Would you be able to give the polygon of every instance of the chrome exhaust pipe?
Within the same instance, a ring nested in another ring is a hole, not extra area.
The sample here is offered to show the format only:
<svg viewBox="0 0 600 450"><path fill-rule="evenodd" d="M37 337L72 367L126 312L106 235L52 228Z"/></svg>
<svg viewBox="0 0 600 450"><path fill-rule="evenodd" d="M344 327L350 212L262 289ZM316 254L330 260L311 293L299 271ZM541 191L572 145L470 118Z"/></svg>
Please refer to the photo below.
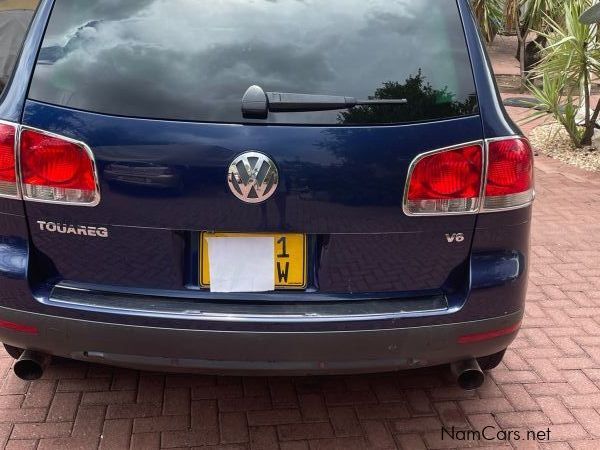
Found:
<svg viewBox="0 0 600 450"><path fill-rule="evenodd" d="M15 363L13 369L16 376L21 379L27 381L33 381L41 378L45 370L51 362L52 358L50 355L29 350L25 350L19 359Z"/></svg>
<svg viewBox="0 0 600 450"><path fill-rule="evenodd" d="M459 386L465 390L474 390L481 387L485 379L485 376L478 363L475 358L455 362L450 365L452 373L456 379Z"/></svg>

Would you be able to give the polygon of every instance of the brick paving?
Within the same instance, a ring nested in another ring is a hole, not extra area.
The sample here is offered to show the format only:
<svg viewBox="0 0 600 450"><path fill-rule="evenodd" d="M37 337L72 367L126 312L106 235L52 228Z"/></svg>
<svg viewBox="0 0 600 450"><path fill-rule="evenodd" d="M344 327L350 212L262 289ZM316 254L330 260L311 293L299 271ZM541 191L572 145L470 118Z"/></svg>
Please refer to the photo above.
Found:
<svg viewBox="0 0 600 450"><path fill-rule="evenodd" d="M495 73L498 74L514 76L520 76L520 63L515 57L518 46L518 41L516 36L507 36L499 35L489 47L488 45L488 50L492 63L493 68Z"/></svg>
<svg viewBox="0 0 600 450"><path fill-rule="evenodd" d="M512 446L516 448L600 449L600 174L585 172L539 156L536 170L538 197L534 213L531 271L527 310L522 332L508 351L504 362L488 376L483 387L474 393L458 390L445 367L399 373L349 376L288 378L228 377L158 374L63 361L50 367L42 380L32 383L19 381L11 371L12 360L0 350L0 448L133 448L137 449L180 448L313 450L328 449L404 449ZM453 428L464 437L469 430L503 431L502 439L511 431L511 440L442 440L441 427ZM516 440L516 431L522 438L532 431L540 438L546 438L549 429L549 441Z"/></svg>

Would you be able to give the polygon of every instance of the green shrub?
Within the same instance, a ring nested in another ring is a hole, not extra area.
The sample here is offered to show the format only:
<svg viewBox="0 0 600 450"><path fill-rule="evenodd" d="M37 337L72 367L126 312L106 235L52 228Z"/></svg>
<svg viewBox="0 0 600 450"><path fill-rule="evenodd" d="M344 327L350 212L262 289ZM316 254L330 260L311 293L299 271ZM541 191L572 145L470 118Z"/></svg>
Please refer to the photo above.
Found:
<svg viewBox="0 0 600 450"><path fill-rule="evenodd" d="M534 71L534 80L541 80L541 86L529 83L529 89L541 104L541 110L536 115L550 113L564 126L575 145L581 147L591 144L596 122L600 113L600 102L591 112L590 95L592 80L600 75L600 47L598 43L596 26L584 25L578 20L582 13L591 6L593 0L572 0L563 3L563 13L561 23L546 15L544 19L548 44L543 51L543 58ZM582 127L577 122L578 110L584 110Z"/></svg>

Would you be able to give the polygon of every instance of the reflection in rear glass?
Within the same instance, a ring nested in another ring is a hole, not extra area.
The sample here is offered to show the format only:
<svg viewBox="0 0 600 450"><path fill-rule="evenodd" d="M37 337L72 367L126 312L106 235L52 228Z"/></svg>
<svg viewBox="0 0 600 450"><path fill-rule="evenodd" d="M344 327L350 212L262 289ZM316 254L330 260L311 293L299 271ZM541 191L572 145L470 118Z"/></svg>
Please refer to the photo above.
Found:
<svg viewBox="0 0 600 450"><path fill-rule="evenodd" d="M31 98L49 103L103 113L141 117L215 122L242 122L343 125L400 123L462 116L476 113L475 88L461 23L456 3L448 0L354 0L304 1L290 0L268 1L223 0L208 2L192 2L181 0L136 0L118 3L108 0L57 0L43 44L30 93ZM408 105L358 107L350 110L271 114L267 121L244 119L241 113L241 98L248 87L256 84L269 91L352 96L360 99L379 98L407 98Z"/></svg>

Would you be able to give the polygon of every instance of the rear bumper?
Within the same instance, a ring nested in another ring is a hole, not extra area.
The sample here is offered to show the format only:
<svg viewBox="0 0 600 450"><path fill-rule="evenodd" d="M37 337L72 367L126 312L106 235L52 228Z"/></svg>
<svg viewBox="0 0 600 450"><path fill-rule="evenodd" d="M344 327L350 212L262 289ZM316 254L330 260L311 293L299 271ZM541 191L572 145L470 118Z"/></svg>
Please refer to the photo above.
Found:
<svg viewBox="0 0 600 450"><path fill-rule="evenodd" d="M522 319L522 311L500 317L469 322L415 327L343 331L292 332L254 331L222 331L164 328L87 321L0 308L0 316L3 320L35 327L39 330L37 336L4 329L0 330L0 341L14 346L42 351L58 356L131 368L180 372L201 372L225 374L291 374L296 375L371 372L398 370L444 364L471 357L487 356L506 348L515 337L515 333L476 343L458 344L458 337L511 327Z"/></svg>

